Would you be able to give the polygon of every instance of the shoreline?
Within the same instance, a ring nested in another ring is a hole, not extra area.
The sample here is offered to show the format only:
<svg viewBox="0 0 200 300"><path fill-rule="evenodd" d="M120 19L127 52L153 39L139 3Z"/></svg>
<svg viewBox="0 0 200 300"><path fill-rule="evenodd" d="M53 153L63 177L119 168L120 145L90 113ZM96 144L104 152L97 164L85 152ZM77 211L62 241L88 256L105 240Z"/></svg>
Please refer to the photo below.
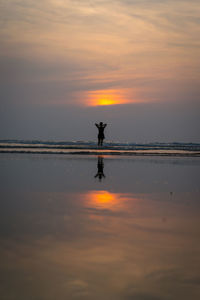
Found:
<svg viewBox="0 0 200 300"><path fill-rule="evenodd" d="M181 157L200 157L200 152L198 151L176 150L151 150L122 150L100 149L64 149L61 151L60 149L55 151L55 149L29 149L23 150L20 148L6 148L2 149L1 147L0 152L1 154L5 153L6 154L45 154L78 155L83 155L96 156L101 155L108 156L106 155L121 156L148 156Z"/></svg>

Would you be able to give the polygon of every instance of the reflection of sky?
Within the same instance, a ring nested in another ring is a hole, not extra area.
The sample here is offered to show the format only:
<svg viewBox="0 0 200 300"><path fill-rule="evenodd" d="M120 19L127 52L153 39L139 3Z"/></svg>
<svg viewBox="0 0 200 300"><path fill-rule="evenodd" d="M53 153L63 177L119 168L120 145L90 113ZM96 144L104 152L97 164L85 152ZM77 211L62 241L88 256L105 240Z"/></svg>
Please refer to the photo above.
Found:
<svg viewBox="0 0 200 300"><path fill-rule="evenodd" d="M153 300L162 299L172 300L179 299L187 300L191 299L198 300L200 293L199 285L200 279L199 242L200 216L199 195L197 181L193 181L193 185L186 186L184 192L174 189L172 194L166 190L166 184L161 185L162 189L145 193L131 191L127 193L120 189L119 182L115 179L133 180L125 172L131 164L127 164L122 160L104 160L107 175L105 181L100 183L94 180L93 175L96 170L96 160L63 160L55 165L56 160L52 158L40 161L36 157L33 161L13 156L13 162L9 161L4 158L0 160L1 166L0 172L1 178L5 177L6 165L12 165L12 181L7 182L7 186L1 187L0 237L0 255L1 259L0 276L1 283L0 290L5 299L13 300L24 299L52 300L57 299L107 299L111 300L126 299ZM167 164L168 171L176 185L184 180L185 175L192 167L191 163L182 160L182 164ZM61 171L64 166L70 168L71 177L65 176L66 187L69 180L72 187L69 191L63 189L63 185L58 184L64 175ZM75 171L81 172L86 168L89 176L85 180L85 190L79 188L80 179ZM157 171L158 165L164 180L166 169L158 161L151 164L151 172ZM125 167L111 180L109 172L120 164ZM18 171L25 184L29 183L30 190L14 184L19 178ZM138 165L133 168L139 178L143 171L142 162L138 161ZM45 184L45 188L41 189L42 179ZM49 171L53 166L54 171L53 175ZM176 178L177 174L182 173L182 177ZM54 181L47 181L54 175ZM110 187L105 187L110 181ZM43 179L39 176L43 172ZM147 185L145 179L143 186ZM47 182L51 183L48 188Z"/></svg>

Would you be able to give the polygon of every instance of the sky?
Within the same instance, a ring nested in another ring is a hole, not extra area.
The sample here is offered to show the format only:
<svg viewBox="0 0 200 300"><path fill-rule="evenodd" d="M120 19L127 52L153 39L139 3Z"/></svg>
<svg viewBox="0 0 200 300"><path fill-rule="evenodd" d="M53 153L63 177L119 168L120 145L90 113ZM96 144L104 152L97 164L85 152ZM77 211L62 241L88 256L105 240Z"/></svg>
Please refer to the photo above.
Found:
<svg viewBox="0 0 200 300"><path fill-rule="evenodd" d="M84 140L96 140L97 132L94 123L102 121L108 124L105 134L107 141L136 142L200 142L199 130L200 126L200 58L200 4L199 0L93 0L0 0L0 128L0 139Z"/></svg>

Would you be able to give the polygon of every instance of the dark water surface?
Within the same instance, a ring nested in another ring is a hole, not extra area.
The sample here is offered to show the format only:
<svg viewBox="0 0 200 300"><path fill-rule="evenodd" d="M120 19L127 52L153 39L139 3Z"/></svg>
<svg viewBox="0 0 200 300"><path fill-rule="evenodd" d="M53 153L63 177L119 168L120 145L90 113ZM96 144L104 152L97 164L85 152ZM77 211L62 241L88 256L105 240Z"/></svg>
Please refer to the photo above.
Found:
<svg viewBox="0 0 200 300"><path fill-rule="evenodd" d="M100 157L25 154L0 154L0 193L1 197L0 226L0 300L62 300L66 299L119 300L155 300L200 299L200 158Z"/></svg>

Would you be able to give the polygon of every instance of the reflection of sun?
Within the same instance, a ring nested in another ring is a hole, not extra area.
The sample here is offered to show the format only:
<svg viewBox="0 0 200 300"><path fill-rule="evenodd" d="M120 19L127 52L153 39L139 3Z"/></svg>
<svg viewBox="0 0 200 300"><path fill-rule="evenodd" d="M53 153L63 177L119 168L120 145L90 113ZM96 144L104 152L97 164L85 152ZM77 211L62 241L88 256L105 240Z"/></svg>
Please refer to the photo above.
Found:
<svg viewBox="0 0 200 300"><path fill-rule="evenodd" d="M88 193L87 197L88 201L87 201L89 205L96 208L105 209L116 209L121 203L120 194L117 194L111 193L107 191L101 190L103 191L92 191Z"/></svg>

